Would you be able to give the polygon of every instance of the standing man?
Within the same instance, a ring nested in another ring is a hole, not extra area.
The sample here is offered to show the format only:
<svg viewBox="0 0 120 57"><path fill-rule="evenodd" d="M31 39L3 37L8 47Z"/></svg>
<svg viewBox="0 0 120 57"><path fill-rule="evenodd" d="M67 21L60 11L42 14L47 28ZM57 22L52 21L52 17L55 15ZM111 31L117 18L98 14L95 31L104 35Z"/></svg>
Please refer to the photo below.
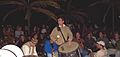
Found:
<svg viewBox="0 0 120 57"><path fill-rule="evenodd" d="M60 45L66 42L69 42L70 45L73 38L73 35L71 31L68 26L67 27L64 23L64 18L60 17L59 19L58 17L57 23L58 21L58 26L56 26L53 30L50 35L51 40L53 41L58 45Z"/></svg>

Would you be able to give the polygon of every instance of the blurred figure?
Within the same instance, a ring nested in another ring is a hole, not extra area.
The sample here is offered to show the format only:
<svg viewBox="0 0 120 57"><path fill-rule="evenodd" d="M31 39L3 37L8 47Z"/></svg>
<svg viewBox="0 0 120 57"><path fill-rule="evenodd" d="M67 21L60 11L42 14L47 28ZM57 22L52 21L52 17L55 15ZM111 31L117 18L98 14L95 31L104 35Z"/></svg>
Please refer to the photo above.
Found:
<svg viewBox="0 0 120 57"><path fill-rule="evenodd" d="M106 46L106 48L108 48L109 42L109 40L106 35L105 32L101 32L100 30L99 34L98 41L104 41Z"/></svg>
<svg viewBox="0 0 120 57"><path fill-rule="evenodd" d="M96 51L96 45L95 47L96 42L93 37L92 32L90 32L86 35L88 36L85 38L85 48L88 49L92 49L92 51Z"/></svg>
<svg viewBox="0 0 120 57"><path fill-rule="evenodd" d="M23 45L21 48L22 49L25 56L33 55L38 56L36 49L36 45L38 41L37 38L38 37L37 34L34 34L31 39L31 40L24 44Z"/></svg>
<svg viewBox="0 0 120 57"><path fill-rule="evenodd" d="M108 57L107 50L105 46L105 45L104 41L99 41L99 43L98 41L96 45L99 50L97 52L93 52L90 48L89 50L93 53L89 54L92 56L90 57Z"/></svg>
<svg viewBox="0 0 120 57"><path fill-rule="evenodd" d="M4 35L4 36L13 37L14 35L14 34L12 30L13 29L9 27L8 26L4 32L3 31Z"/></svg>
<svg viewBox="0 0 120 57"><path fill-rule="evenodd" d="M58 50L57 50L58 48L57 44L51 40L49 39L47 39L44 44L44 50L47 56L48 57L58 57Z"/></svg>
<svg viewBox="0 0 120 57"><path fill-rule="evenodd" d="M113 38L111 40L110 38L108 51L109 56L113 56L118 57L120 56L120 37L118 32L116 32L113 34Z"/></svg>
<svg viewBox="0 0 120 57"><path fill-rule="evenodd" d="M89 54L87 50L86 50L84 46L84 42L83 38L82 38L80 33L78 32L76 32L75 36L76 40L74 41L78 42L79 46L79 51L78 49L79 56L84 57L89 57L89 55L87 54Z"/></svg>
<svg viewBox="0 0 120 57"><path fill-rule="evenodd" d="M17 39L21 36L19 35L24 35L24 31L23 31L21 26L17 26L16 30L15 31L15 37L17 42L19 40Z"/></svg>
<svg viewBox="0 0 120 57"><path fill-rule="evenodd" d="M19 39L16 43L16 44L18 47L22 47L22 46L26 41L26 40L24 35L20 35Z"/></svg>
<svg viewBox="0 0 120 57"><path fill-rule="evenodd" d="M116 57L120 57L120 37L119 33L115 33L116 46L117 53L116 51L115 56Z"/></svg>
<svg viewBox="0 0 120 57"><path fill-rule="evenodd" d="M4 40L3 45L14 44L15 44L15 38L6 36L4 36L4 38L3 42Z"/></svg>

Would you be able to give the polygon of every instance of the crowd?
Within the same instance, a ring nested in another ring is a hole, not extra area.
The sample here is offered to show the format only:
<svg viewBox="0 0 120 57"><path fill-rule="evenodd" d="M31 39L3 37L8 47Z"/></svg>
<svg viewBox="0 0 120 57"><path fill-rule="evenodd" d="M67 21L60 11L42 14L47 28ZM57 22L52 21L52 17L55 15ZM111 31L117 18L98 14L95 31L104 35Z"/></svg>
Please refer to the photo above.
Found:
<svg viewBox="0 0 120 57"><path fill-rule="evenodd" d="M24 48L22 47L25 43L29 42L33 41L31 40L35 38L36 40L40 40L38 41L37 42L35 46L40 47L35 49L36 50L38 54L36 55L38 55L42 54L43 56L43 50L44 52L43 47L43 46L45 38L47 38L48 33L49 31L48 30L48 26L42 25L41 27L37 26L33 26L33 29L32 27L29 35L28 30L29 29L25 27L27 26L21 26L19 25L15 26L9 25L5 25L1 27L0 36L0 48L1 48L6 45L12 44L18 46L20 48Z"/></svg>
<svg viewBox="0 0 120 57"><path fill-rule="evenodd" d="M38 26L33 26L30 31L30 33L28 33L28 31L29 29L24 26L15 26L9 25L5 25L1 27L0 36L0 48L1 48L6 45L11 44L13 44L17 46L23 50L24 55L28 55L45 56L50 57L54 54L51 53L53 52L57 53L57 57L61 56L58 52L58 48L59 46L67 41L68 42L74 41L78 43L79 45L79 49L77 50L79 50L78 54L80 53L79 57L98 57L102 55L106 56L107 57L112 57L112 56L116 57L120 57L120 36L119 31L113 32L114 33L109 32L109 33L105 31L97 30L97 32L93 29L90 28L92 27L86 28L87 30L83 32L79 27L75 27L74 25L70 26L68 25L67 27L63 28L61 28L61 26L57 27L53 28L55 29L48 28L50 27L46 25ZM59 34L63 34L62 33L58 33L59 30L59 27L65 32L63 35L59 35ZM59 20L58 19L58 23L63 21ZM60 37L63 37L63 39L60 39ZM63 27L65 26L67 25L63 25ZM69 27L70 29L69 31L68 29ZM65 30L63 29L67 29L68 30ZM28 50L29 48L30 50L30 51ZM68 37L69 34L69 39ZM69 44L71 44L70 42ZM55 38L56 37L58 38Z"/></svg>

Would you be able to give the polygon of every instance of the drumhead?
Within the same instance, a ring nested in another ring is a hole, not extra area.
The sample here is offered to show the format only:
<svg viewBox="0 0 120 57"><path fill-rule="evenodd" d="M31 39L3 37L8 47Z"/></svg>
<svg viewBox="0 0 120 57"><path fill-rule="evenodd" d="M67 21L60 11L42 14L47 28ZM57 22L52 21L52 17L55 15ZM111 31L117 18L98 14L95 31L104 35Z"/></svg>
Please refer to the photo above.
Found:
<svg viewBox="0 0 120 57"><path fill-rule="evenodd" d="M9 50L14 53L17 57L22 57L23 55L23 53L21 49L15 45L7 45L3 47L2 48L2 49Z"/></svg>
<svg viewBox="0 0 120 57"><path fill-rule="evenodd" d="M59 52L64 53L69 53L75 51L77 48L78 50L79 44L76 42L71 42L71 45L68 45L68 42L67 42L63 44L58 48Z"/></svg>
<svg viewBox="0 0 120 57"><path fill-rule="evenodd" d="M0 49L0 57L16 57L12 52L8 51L9 50Z"/></svg>

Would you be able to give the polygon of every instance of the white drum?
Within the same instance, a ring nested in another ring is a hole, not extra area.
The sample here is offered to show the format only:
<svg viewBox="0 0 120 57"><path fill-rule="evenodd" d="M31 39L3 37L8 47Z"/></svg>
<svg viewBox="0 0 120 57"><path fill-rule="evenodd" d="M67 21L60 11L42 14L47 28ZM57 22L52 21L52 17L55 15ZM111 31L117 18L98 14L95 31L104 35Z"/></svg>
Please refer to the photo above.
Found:
<svg viewBox="0 0 120 57"><path fill-rule="evenodd" d="M2 49L0 49L0 57L16 57L15 54L14 54L10 51Z"/></svg>
<svg viewBox="0 0 120 57"><path fill-rule="evenodd" d="M2 46L2 50L6 50L10 52L11 52L11 54L13 53L15 57L23 57L24 56L22 50L18 47L15 45L7 45L3 47ZM6 56L7 56L10 57L8 56L13 57L10 55L7 55L5 52L3 57ZM3 51L0 51L0 53L1 52ZM0 54L1 56L1 53ZM3 55L3 54L2 53L2 55Z"/></svg>

